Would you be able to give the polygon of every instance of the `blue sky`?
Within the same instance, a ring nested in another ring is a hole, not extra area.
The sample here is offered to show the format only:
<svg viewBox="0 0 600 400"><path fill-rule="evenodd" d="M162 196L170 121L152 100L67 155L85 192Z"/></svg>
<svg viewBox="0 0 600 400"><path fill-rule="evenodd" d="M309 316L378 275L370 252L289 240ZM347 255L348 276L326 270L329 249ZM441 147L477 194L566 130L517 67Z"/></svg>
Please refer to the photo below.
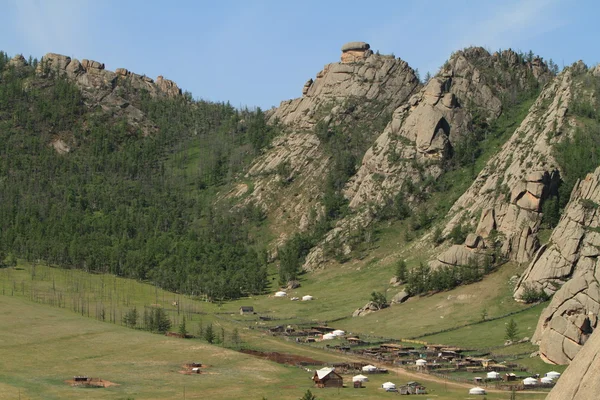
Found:
<svg viewBox="0 0 600 400"><path fill-rule="evenodd" d="M299 97L304 82L322 69L325 64L338 61L342 44L349 41L367 41L374 50L402 58L423 75L428 71L434 73L453 51L474 44L493 50L509 48L525 51L531 50L547 59L552 58L559 66L570 64L580 59L592 66L600 61L600 25L598 21L600 6L597 0L412 0L366 1L218 0L206 1L102 0L0 0L0 49L11 55L21 53L39 58L47 52L56 52L80 59L86 58L104 62L110 71L120 67L153 77L164 75L198 98L216 101L229 101L235 106L276 107L281 100Z"/></svg>

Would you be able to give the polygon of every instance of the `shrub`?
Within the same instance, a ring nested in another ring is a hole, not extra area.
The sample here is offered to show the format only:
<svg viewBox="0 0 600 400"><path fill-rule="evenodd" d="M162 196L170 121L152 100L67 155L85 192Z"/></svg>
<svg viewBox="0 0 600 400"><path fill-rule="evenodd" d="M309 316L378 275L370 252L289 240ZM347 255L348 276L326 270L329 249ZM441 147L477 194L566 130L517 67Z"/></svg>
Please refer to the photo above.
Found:
<svg viewBox="0 0 600 400"><path fill-rule="evenodd" d="M529 303L543 302L549 300L550 296L545 292L543 288L541 288L538 290L531 284L527 283L523 283L523 291L521 295L520 299L526 303L531 304Z"/></svg>

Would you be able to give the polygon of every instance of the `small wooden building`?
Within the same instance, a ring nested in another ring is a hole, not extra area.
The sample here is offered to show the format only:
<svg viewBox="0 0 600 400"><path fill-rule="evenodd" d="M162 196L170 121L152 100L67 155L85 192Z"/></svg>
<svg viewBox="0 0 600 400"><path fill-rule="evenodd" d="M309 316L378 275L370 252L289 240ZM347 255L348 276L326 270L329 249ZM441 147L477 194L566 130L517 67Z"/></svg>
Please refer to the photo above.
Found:
<svg viewBox="0 0 600 400"><path fill-rule="evenodd" d="M241 315L245 315L254 314L254 308L251 306L241 306L239 310L240 314Z"/></svg>
<svg viewBox="0 0 600 400"><path fill-rule="evenodd" d="M338 387L343 387L343 379L340 375L335 372L333 368L323 368L319 370L316 370L312 379L317 387L321 388Z"/></svg>

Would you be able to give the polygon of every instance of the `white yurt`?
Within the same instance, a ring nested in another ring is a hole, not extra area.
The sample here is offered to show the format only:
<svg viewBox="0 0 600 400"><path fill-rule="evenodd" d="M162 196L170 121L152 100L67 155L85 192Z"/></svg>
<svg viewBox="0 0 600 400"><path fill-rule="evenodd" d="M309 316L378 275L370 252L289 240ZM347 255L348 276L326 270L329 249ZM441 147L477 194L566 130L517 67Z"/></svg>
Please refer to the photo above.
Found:
<svg viewBox="0 0 600 400"><path fill-rule="evenodd" d="M492 371L490 372L488 372L486 378L489 379L500 379L500 374L498 372Z"/></svg>
<svg viewBox="0 0 600 400"><path fill-rule="evenodd" d="M365 372L375 372L377 369L378 368L372 365L368 365L363 367L362 366L362 371Z"/></svg>
<svg viewBox="0 0 600 400"><path fill-rule="evenodd" d="M546 373L545 376L546 377L550 378L554 380L558 379L561 375L560 373L555 371L553 371Z"/></svg>
<svg viewBox="0 0 600 400"><path fill-rule="evenodd" d="M324 334L322 338L324 339L322 340L331 340L336 338L336 336L331 333L326 333L328 334Z"/></svg>
<svg viewBox="0 0 600 400"><path fill-rule="evenodd" d="M284 291L279 291L275 293L275 297L283 297L287 295L288 294Z"/></svg>
<svg viewBox="0 0 600 400"><path fill-rule="evenodd" d="M538 381L534 378L529 377L527 378L526 378L522 381L524 385L529 386L537 385L538 383Z"/></svg>
<svg viewBox="0 0 600 400"><path fill-rule="evenodd" d="M542 377L540 380L541 383L544 384L550 384L554 383L553 379L549 377Z"/></svg>
<svg viewBox="0 0 600 400"><path fill-rule="evenodd" d="M309 295L306 295L302 297L302 301L310 301L314 299L313 296Z"/></svg>
<svg viewBox="0 0 600 400"><path fill-rule="evenodd" d="M386 382L382 384L382 388L387 390L388 389L395 389L396 387L396 385L394 383L390 382Z"/></svg>
<svg viewBox="0 0 600 400"><path fill-rule="evenodd" d="M345 331L341 330L335 330L332 332L331 333L336 336L341 336L345 335Z"/></svg>
<svg viewBox="0 0 600 400"><path fill-rule="evenodd" d="M473 388L469 390L469 394L472 395L485 395L486 393L486 392L483 388L477 387L473 387Z"/></svg>
<svg viewBox="0 0 600 400"><path fill-rule="evenodd" d="M419 359L417 360L416 361L416 365L419 366L426 366L427 362L425 359Z"/></svg>
<svg viewBox="0 0 600 400"><path fill-rule="evenodd" d="M368 381L368 377L363 375L357 375L352 378L353 383L354 382L366 382Z"/></svg>

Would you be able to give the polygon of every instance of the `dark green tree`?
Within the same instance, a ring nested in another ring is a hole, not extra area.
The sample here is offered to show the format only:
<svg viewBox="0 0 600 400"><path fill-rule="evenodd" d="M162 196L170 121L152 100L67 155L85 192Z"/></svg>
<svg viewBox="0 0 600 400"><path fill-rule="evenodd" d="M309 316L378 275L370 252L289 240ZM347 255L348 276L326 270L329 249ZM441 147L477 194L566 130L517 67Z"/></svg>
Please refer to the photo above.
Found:
<svg viewBox="0 0 600 400"><path fill-rule="evenodd" d="M313 393L309 390L307 390L304 395L299 399L302 400L316 400L316 396L312 394Z"/></svg>
<svg viewBox="0 0 600 400"><path fill-rule="evenodd" d="M188 333L187 334L186 323L186 319L185 315L184 315L181 322L179 326L179 330L178 332L181 337L186 338Z"/></svg>
<svg viewBox="0 0 600 400"><path fill-rule="evenodd" d="M216 336L213 329L213 325L212 324L208 324L204 332L204 338L209 344L213 344L215 342Z"/></svg>
<svg viewBox="0 0 600 400"><path fill-rule="evenodd" d="M515 342L517 338L519 333L517 323L511 318L509 322L507 324L505 330L505 339Z"/></svg>

